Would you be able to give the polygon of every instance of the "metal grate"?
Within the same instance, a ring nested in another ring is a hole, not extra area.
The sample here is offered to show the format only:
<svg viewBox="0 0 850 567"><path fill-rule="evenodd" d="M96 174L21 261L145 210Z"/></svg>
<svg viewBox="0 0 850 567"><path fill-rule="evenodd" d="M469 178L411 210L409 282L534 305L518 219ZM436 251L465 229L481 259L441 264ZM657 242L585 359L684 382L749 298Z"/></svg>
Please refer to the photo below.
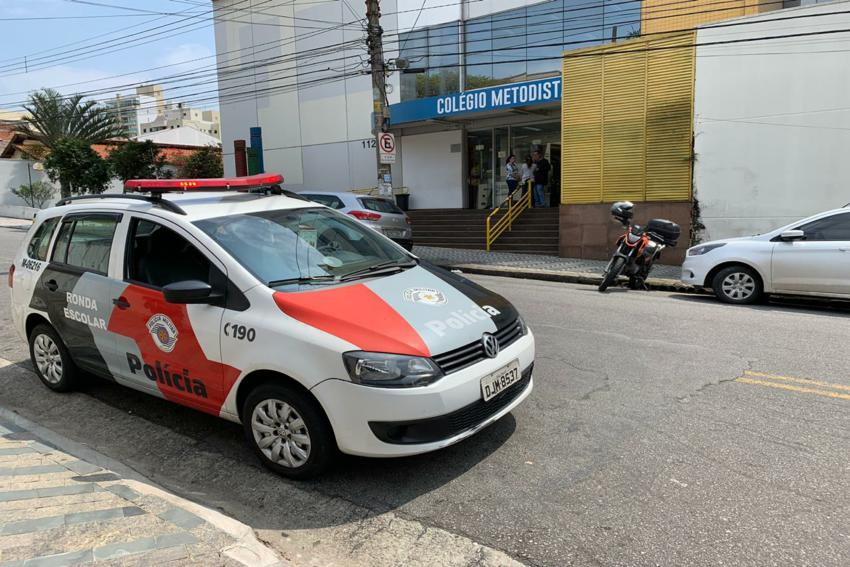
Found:
<svg viewBox="0 0 850 567"><path fill-rule="evenodd" d="M461 347L433 357L434 361L438 364L445 374L449 374L470 366L487 358L481 340L477 340ZM494 333L498 340L501 348L505 348L517 340L522 334L522 328L519 319L514 320Z"/></svg>

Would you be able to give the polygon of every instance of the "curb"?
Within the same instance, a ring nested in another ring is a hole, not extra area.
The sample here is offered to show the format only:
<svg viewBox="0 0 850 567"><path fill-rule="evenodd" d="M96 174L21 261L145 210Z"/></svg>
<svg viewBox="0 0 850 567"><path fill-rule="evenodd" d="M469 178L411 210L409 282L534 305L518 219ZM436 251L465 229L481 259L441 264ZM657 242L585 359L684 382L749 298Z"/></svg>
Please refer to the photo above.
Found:
<svg viewBox="0 0 850 567"><path fill-rule="evenodd" d="M486 275L567 283L575 283L589 285L598 285L603 279L601 275L588 273L551 270L532 268L521 268L475 264L458 264L434 262L442 267L453 270L459 270L464 273ZM701 294L707 293L702 289L694 287L673 279L663 278L650 278L645 281L648 287L653 290L668 291L684 293Z"/></svg>
<svg viewBox="0 0 850 567"><path fill-rule="evenodd" d="M204 520L218 530L233 538L236 542L217 551L236 563L249 567L291 567L291 564L282 558L274 551L259 540L250 526L219 512L176 495L165 490L133 469L117 461L98 452L87 445L76 442L37 424L0 405L0 418L26 430L47 444L63 452L122 476L121 481L137 492L155 497L188 511ZM14 364L0 358L0 367Z"/></svg>

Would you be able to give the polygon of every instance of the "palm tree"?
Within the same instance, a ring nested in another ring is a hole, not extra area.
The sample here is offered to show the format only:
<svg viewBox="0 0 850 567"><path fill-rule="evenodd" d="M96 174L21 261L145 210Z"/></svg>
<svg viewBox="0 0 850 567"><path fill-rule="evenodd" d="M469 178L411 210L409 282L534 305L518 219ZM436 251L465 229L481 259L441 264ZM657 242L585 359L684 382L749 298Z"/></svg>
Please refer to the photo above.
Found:
<svg viewBox="0 0 850 567"><path fill-rule="evenodd" d="M23 106L30 116L25 117L22 131L31 138L39 142L46 148L51 151L66 140L76 140L90 145L104 142L113 138L127 136L117 115L109 109L99 105L96 101L84 100L84 96L77 94L65 97L55 90L46 88L31 94L28 103ZM70 189L62 184L61 191L63 198L69 194Z"/></svg>
<svg viewBox="0 0 850 567"><path fill-rule="evenodd" d="M100 106L93 100L83 100L83 95L76 94L66 97L52 89L43 89L30 95L29 102L23 106L29 114L24 120L23 132L52 150L58 141L70 138L94 144L99 144L111 139L126 136L124 128L116 115L106 107Z"/></svg>

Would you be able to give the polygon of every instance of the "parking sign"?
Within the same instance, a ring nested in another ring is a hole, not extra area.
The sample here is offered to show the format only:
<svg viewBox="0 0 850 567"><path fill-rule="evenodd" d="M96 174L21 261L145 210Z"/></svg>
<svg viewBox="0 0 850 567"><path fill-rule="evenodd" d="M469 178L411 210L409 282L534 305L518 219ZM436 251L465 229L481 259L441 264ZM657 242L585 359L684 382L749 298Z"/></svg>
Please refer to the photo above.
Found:
<svg viewBox="0 0 850 567"><path fill-rule="evenodd" d="M396 161L396 147L394 135L386 132L383 132L378 135L377 141L379 150L380 163L385 164L394 164Z"/></svg>

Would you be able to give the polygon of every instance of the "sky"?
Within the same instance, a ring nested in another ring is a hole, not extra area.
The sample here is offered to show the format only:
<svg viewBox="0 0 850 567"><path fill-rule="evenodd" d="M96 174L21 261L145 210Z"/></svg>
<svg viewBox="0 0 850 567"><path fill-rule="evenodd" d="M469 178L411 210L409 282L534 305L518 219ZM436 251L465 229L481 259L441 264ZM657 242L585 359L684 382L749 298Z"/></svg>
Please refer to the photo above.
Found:
<svg viewBox="0 0 850 567"><path fill-rule="evenodd" d="M206 84L190 87L176 83L164 84L166 99L184 95L192 107L216 108L214 75L215 49L210 0L0 0L0 88L0 110L18 110L30 91L46 87L55 88L64 94L79 92L100 100L118 91L127 92L127 86L201 69L209 73L190 82Z"/></svg>

